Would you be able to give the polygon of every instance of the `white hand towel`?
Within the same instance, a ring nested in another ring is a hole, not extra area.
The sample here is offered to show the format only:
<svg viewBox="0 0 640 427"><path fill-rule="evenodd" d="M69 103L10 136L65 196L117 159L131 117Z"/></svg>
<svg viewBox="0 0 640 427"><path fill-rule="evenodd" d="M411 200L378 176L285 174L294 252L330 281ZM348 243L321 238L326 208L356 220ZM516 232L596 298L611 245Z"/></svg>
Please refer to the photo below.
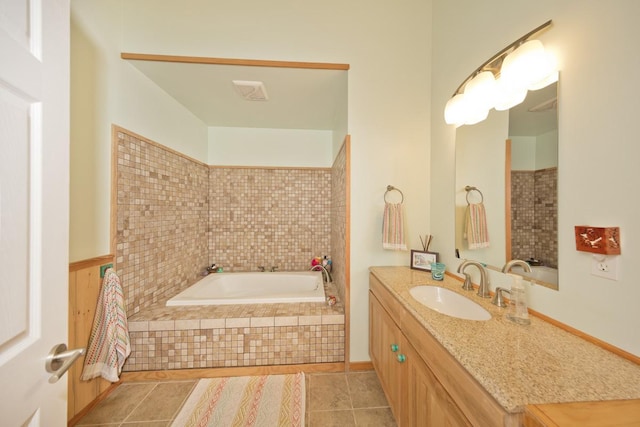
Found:
<svg viewBox="0 0 640 427"><path fill-rule="evenodd" d="M85 359L81 380L88 380L100 376L111 382L117 382L124 363L131 351L123 292L119 278L113 269L109 268L105 272L102 288L99 296L87 353Z"/></svg>

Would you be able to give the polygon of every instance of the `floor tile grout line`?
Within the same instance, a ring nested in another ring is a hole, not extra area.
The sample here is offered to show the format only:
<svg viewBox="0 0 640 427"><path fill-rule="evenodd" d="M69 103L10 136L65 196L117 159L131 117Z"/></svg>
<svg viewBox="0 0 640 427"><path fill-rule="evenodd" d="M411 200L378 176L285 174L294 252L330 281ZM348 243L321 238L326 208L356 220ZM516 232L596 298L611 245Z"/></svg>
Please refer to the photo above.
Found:
<svg viewBox="0 0 640 427"><path fill-rule="evenodd" d="M357 425L357 423L354 410L353 400L349 379L349 373L345 372L345 380L347 385L347 389L350 401L352 420L353 418L354 425Z"/></svg>
<svg viewBox="0 0 640 427"><path fill-rule="evenodd" d="M388 406L368 406L366 407L349 408L345 409L326 409L310 410L307 412L328 412L344 410L358 410L379 409L384 409L391 408Z"/></svg>
<svg viewBox="0 0 640 427"><path fill-rule="evenodd" d="M122 424L126 423L129 418L135 411L135 410L139 408L145 400L149 397L153 390L159 385L156 381L153 386L149 391L139 402L125 417L121 422L121 426L123 425ZM151 421L153 420L141 420L142 422Z"/></svg>
<svg viewBox="0 0 640 427"><path fill-rule="evenodd" d="M184 398L182 402L172 416L169 421L172 423L176 418L177 416L181 411L183 407L193 392L195 388L201 379L199 379L195 381L194 382L191 389Z"/></svg>

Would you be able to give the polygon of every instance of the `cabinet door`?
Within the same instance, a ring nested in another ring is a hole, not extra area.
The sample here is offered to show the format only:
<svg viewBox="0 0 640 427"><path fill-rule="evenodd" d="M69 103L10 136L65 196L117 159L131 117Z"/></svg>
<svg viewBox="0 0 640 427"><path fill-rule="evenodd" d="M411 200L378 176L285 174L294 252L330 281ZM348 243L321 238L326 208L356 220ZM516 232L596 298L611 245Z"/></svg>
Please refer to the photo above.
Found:
<svg viewBox="0 0 640 427"><path fill-rule="evenodd" d="M370 293L369 315L370 321L369 336L370 355L371 359L396 420L399 420L400 412L400 396L403 374L404 364L398 361L398 356L402 354L401 349L402 334L398 327L378 301L374 295Z"/></svg>
<svg viewBox="0 0 640 427"><path fill-rule="evenodd" d="M424 361L420 357L416 351L409 343L405 342L401 345L406 358L405 364L407 368L405 394L402 399L403 404L401 425L419 427L432 426L436 427L447 426L455 427L471 425L430 370Z"/></svg>

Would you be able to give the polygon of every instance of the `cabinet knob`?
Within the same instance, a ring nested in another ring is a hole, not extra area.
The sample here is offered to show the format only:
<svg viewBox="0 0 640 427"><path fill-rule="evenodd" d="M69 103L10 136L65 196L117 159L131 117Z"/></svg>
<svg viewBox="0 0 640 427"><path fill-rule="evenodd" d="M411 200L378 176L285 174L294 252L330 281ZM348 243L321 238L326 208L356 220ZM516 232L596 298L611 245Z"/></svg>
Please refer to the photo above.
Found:
<svg viewBox="0 0 640 427"><path fill-rule="evenodd" d="M396 344L391 344L391 351L393 352L397 352L399 350L399 346Z"/></svg>
<svg viewBox="0 0 640 427"><path fill-rule="evenodd" d="M398 354L397 357L398 362L400 363L404 363L406 360L406 356L403 354Z"/></svg>

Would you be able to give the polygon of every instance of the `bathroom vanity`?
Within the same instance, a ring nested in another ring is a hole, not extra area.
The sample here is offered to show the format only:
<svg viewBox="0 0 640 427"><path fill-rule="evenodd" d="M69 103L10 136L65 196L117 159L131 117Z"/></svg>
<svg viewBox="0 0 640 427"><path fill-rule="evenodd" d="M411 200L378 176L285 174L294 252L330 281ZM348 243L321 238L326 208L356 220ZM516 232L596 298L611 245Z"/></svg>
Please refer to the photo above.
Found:
<svg viewBox="0 0 640 427"><path fill-rule="evenodd" d="M370 272L370 356L399 426L449 425L454 426L478 425L484 426L553 425L540 422L540 413L551 403L609 401L601 403L601 408L621 408L620 400L626 405L626 410L639 414L638 403L629 399L640 399L640 366L590 343L538 318L532 318L529 326L518 325L504 318L505 309L493 306L488 299L478 298L474 292L463 292L460 282L450 277L441 282L432 281L430 274L405 267L371 267ZM492 317L486 321L471 321L448 316L427 308L411 296L410 289L419 285L440 286L462 294L488 310Z"/></svg>

